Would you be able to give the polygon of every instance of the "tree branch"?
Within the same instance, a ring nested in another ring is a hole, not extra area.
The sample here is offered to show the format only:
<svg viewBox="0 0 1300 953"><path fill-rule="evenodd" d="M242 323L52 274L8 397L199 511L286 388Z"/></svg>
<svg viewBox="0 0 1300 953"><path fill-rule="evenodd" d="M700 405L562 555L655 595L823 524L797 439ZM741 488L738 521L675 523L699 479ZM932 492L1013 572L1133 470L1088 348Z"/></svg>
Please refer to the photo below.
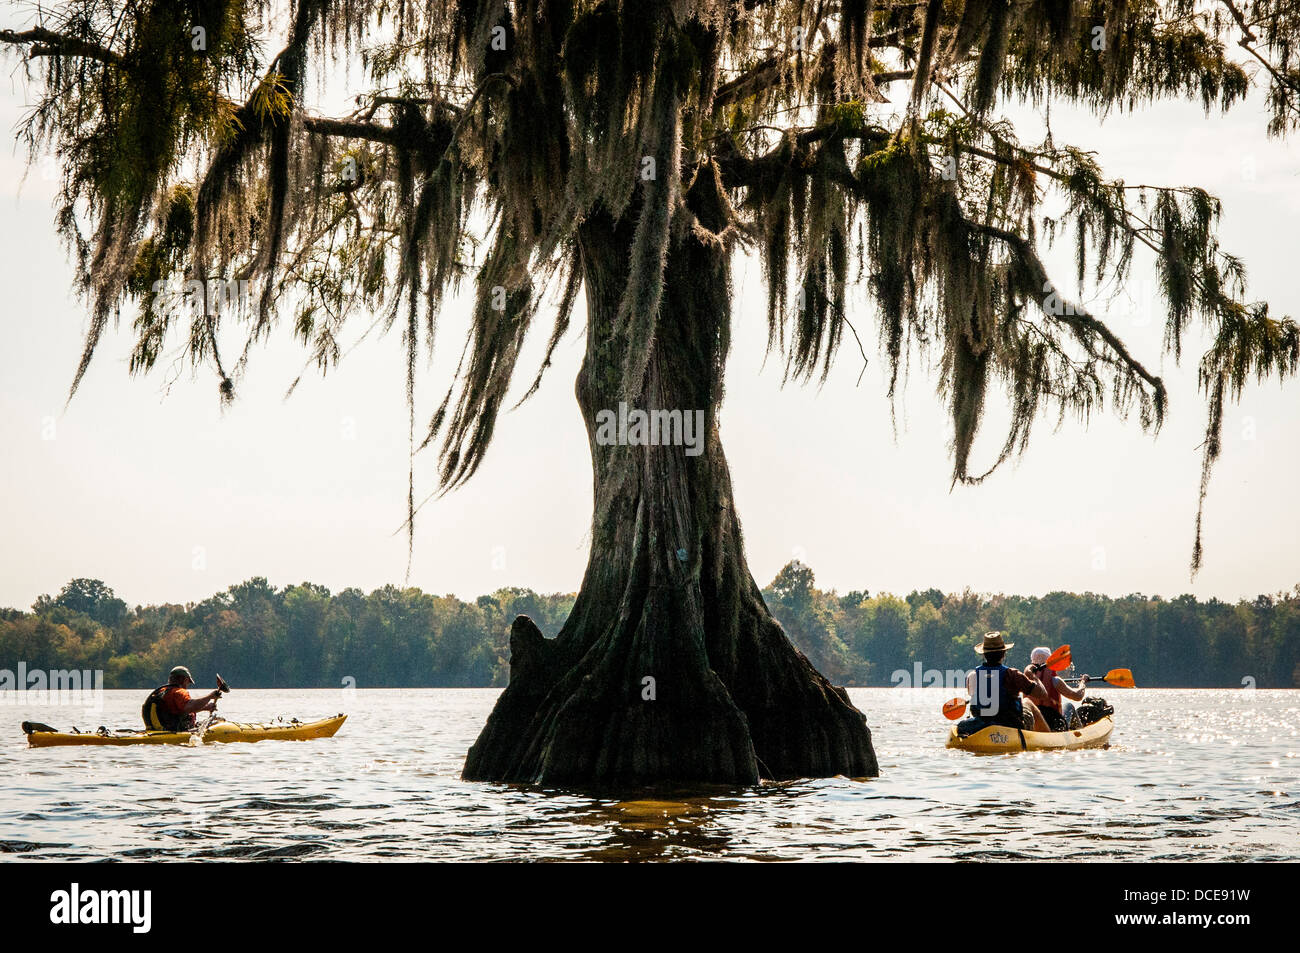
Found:
<svg viewBox="0 0 1300 953"><path fill-rule="evenodd" d="M1157 407L1163 407L1165 400L1165 388L1162 379L1150 373L1141 363L1131 356L1123 342L1101 321L1095 318L1080 306L1070 306L1063 315L1050 314L1049 316L1070 327L1081 338L1090 333L1100 337L1125 366L1138 375L1155 390ZM1002 242L1014 251L1031 273L1031 282L1036 286L1054 287L1041 260L1028 240L1017 234L998 227L970 221L970 227Z"/></svg>
<svg viewBox="0 0 1300 953"><path fill-rule="evenodd" d="M308 131L319 135L361 139L393 145L398 141L397 131L389 126L357 120L334 119L325 117L305 116L303 120L304 126Z"/></svg>
<svg viewBox="0 0 1300 953"><path fill-rule="evenodd" d="M1241 12L1232 0L1220 0L1228 10L1240 28L1242 37L1237 44L1262 64L1266 71L1270 73L1276 83L1289 89L1300 95L1300 83L1294 77L1284 74L1265 57L1255 49L1253 45L1258 39ZM1293 108L1297 108L1293 102Z"/></svg>
<svg viewBox="0 0 1300 953"><path fill-rule="evenodd" d="M774 55L765 59L738 76L719 86L713 100L714 108L724 106L777 84L780 80L789 57L782 55ZM878 49L895 47L908 35L916 32L916 28L906 28L871 37L868 42L869 48ZM912 77L912 70L880 73L872 77L878 82L885 82ZM833 62L837 46L834 42L823 43L819 52L827 62Z"/></svg>
<svg viewBox="0 0 1300 953"><path fill-rule="evenodd" d="M30 44L40 44L31 48L26 52L32 56L50 56L55 55L78 56L118 66L123 64L123 58L114 51L89 41L57 33L41 27L36 27L26 31L0 30L0 42L17 45Z"/></svg>

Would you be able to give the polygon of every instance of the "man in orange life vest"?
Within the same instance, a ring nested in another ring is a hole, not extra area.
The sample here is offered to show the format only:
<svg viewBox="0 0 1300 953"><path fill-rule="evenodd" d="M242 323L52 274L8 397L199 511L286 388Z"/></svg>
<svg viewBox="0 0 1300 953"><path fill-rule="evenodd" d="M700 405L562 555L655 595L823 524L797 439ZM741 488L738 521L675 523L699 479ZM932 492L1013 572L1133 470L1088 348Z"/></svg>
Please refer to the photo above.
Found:
<svg viewBox="0 0 1300 953"><path fill-rule="evenodd" d="M215 710L217 699L220 695L220 688L197 699L192 699L187 689L195 682L185 666L178 666L170 671L169 683L156 689L147 697L142 708L142 714L147 730L186 731L195 728L195 713Z"/></svg>
<svg viewBox="0 0 1300 953"><path fill-rule="evenodd" d="M1041 684L1048 697L1038 706L1051 731L1066 731L1074 714L1074 704L1062 702L1066 699L1073 703L1084 699L1089 676L1082 676L1078 689L1073 689L1056 673L1047 668L1046 664L1051 655L1051 650L1046 647L1037 647L1031 651L1031 663L1025 672Z"/></svg>

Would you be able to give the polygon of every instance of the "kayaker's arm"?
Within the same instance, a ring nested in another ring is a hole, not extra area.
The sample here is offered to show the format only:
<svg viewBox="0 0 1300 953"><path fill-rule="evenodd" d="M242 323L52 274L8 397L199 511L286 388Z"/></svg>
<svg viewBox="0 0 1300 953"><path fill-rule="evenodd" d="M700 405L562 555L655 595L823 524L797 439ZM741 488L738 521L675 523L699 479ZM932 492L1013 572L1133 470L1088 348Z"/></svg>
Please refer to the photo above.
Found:
<svg viewBox="0 0 1300 953"><path fill-rule="evenodd" d="M204 696L189 700L184 706L182 710L183 714L193 714L205 711L215 710L216 704L216 700L220 695L220 690L216 690Z"/></svg>
<svg viewBox="0 0 1300 953"><path fill-rule="evenodd" d="M1084 676L1077 689L1072 688L1062 679L1058 676L1053 676L1058 690L1062 696L1073 701L1081 701L1085 696L1085 691L1088 677Z"/></svg>
<svg viewBox="0 0 1300 953"><path fill-rule="evenodd" d="M1049 697L1046 690L1039 680L1037 670L1032 664L1025 674L1030 689L1027 693L1031 699L1037 702L1049 702Z"/></svg>

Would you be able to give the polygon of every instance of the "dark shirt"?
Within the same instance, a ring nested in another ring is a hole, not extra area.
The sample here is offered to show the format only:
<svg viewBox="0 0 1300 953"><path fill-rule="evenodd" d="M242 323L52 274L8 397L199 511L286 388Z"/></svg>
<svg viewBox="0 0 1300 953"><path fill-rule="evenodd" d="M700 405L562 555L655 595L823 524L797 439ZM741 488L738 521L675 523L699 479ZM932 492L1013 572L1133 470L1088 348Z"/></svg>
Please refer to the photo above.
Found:
<svg viewBox="0 0 1300 953"><path fill-rule="evenodd" d="M1033 693L1035 682L1019 670L1012 668L1008 668L1004 673L1004 677L1008 686L1013 692L1022 693L1027 696L1031 696Z"/></svg>
<svg viewBox="0 0 1300 953"><path fill-rule="evenodd" d="M988 723L998 724L1017 728L1022 727L1023 712L1020 694L1031 695L1038 684L1016 668L986 664L975 670L976 687L972 688L972 697L970 705L971 715ZM994 672L1000 673L997 683L980 683L981 676ZM979 701L990 689L994 689L994 696Z"/></svg>

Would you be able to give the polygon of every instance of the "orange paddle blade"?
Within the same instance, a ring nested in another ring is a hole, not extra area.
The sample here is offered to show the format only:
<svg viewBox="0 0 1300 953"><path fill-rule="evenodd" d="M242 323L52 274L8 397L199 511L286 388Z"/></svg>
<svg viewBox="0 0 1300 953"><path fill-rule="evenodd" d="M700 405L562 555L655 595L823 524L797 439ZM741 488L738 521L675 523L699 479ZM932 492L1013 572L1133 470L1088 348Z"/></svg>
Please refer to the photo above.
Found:
<svg viewBox="0 0 1300 953"><path fill-rule="evenodd" d="M1124 688L1135 688L1135 682L1131 670L1127 669L1113 669L1104 676L1104 681L1112 686Z"/></svg>
<svg viewBox="0 0 1300 953"><path fill-rule="evenodd" d="M1047 668L1054 672L1062 671L1069 667L1072 663L1070 647L1067 643L1055 650L1045 663Z"/></svg>
<svg viewBox="0 0 1300 953"><path fill-rule="evenodd" d="M943 705L943 715L950 720L956 720L962 717L965 711L967 705L966 701L960 698L954 698Z"/></svg>

